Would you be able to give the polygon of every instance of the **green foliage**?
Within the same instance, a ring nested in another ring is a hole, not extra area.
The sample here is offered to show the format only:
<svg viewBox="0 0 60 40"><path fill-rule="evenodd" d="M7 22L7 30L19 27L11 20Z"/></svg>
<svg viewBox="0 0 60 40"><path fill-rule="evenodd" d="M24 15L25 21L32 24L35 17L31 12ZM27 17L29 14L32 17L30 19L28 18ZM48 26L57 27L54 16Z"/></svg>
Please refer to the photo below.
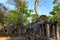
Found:
<svg viewBox="0 0 60 40"><path fill-rule="evenodd" d="M31 17L32 15L32 21L33 23L36 19L36 14L32 14Z"/></svg>
<svg viewBox="0 0 60 40"><path fill-rule="evenodd" d="M50 12L51 15L55 15L59 10L60 12L60 4L57 4L53 7L53 11Z"/></svg>
<svg viewBox="0 0 60 40"><path fill-rule="evenodd" d="M60 20L60 11L58 12L57 12L55 16L56 16L56 18Z"/></svg>
<svg viewBox="0 0 60 40"><path fill-rule="evenodd" d="M5 19L6 21L11 22L18 22L19 15L17 10L11 10L10 9L9 14ZM23 19L23 23L28 22L28 23L30 22L26 19L31 16L31 12L33 11L26 8L23 12L23 17L22 15Z"/></svg>
<svg viewBox="0 0 60 40"><path fill-rule="evenodd" d="M8 17L5 18L6 21L13 22L17 22L18 18L18 12L15 10L10 10L9 13Z"/></svg>
<svg viewBox="0 0 60 40"><path fill-rule="evenodd" d="M24 0L8 0L10 4L14 5L16 8L18 12L18 16L19 14L18 18L19 16L18 21L19 22L22 24L25 20L26 18L27 20L27 17L31 14L29 13L28 13L27 9L28 11L27 6L27 2ZM25 18L25 16L26 16L26 17Z"/></svg>
<svg viewBox="0 0 60 40"><path fill-rule="evenodd" d="M51 22L52 21L56 19L56 18L57 17L53 16L51 17L50 18Z"/></svg>
<svg viewBox="0 0 60 40"><path fill-rule="evenodd" d="M59 11L58 6L59 5L57 5L53 7L54 12L55 11Z"/></svg>
<svg viewBox="0 0 60 40"><path fill-rule="evenodd" d="M53 16L49 18L51 19L49 20L53 21L57 18L54 16ZM60 26L60 19L56 20L58 21L58 24L56 25Z"/></svg>
<svg viewBox="0 0 60 40"><path fill-rule="evenodd" d="M3 21L4 17L3 13L0 13L0 22L2 22Z"/></svg>
<svg viewBox="0 0 60 40"><path fill-rule="evenodd" d="M26 19L29 17L31 17L31 12L33 11L26 8L24 12L23 13L23 19L24 23L28 23L30 22Z"/></svg>
<svg viewBox="0 0 60 40"><path fill-rule="evenodd" d="M54 10L49 13L53 15L50 19L53 21L55 19L59 19L57 20L58 22L59 27L60 25L60 4L56 4L53 8L53 9Z"/></svg>
<svg viewBox="0 0 60 40"><path fill-rule="evenodd" d="M53 11L50 12L51 15L55 15L56 13Z"/></svg>
<svg viewBox="0 0 60 40"><path fill-rule="evenodd" d="M30 10L26 8L23 12L23 17L25 14L26 17L30 17L31 15L32 10Z"/></svg>
<svg viewBox="0 0 60 40"><path fill-rule="evenodd" d="M58 12L56 11L60 11L60 4L58 4L53 7L53 11Z"/></svg>
<svg viewBox="0 0 60 40"><path fill-rule="evenodd" d="M18 20L17 21L21 23L25 23L25 22L28 22L27 18L31 16L31 12L33 11L28 9L28 7L27 7L27 2L25 0L8 0L8 3L15 6L17 11L19 12L17 14L18 14ZM16 12L14 12L15 14ZM13 14L15 16L15 15ZM11 14L12 15L12 14ZM17 16L17 15L16 15ZM9 18L10 19L10 18ZM13 18L12 19L13 19Z"/></svg>
<svg viewBox="0 0 60 40"><path fill-rule="evenodd" d="M60 26L60 20L58 20L58 26Z"/></svg>

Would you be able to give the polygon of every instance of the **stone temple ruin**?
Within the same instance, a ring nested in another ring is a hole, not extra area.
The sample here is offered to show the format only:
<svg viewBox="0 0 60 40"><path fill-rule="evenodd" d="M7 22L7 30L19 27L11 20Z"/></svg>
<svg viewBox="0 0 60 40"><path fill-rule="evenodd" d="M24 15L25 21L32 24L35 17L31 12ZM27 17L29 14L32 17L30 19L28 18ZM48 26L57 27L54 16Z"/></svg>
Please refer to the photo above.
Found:
<svg viewBox="0 0 60 40"><path fill-rule="evenodd" d="M7 40L49 40L49 38L54 38L54 35L57 39L57 21L56 20L54 21L48 21L48 18L46 16L42 15L43 16L39 16L41 17L39 18L34 22L31 23L26 26L27 27L22 29L23 31L23 33L21 34L19 34L19 29L17 28L11 27L15 25L11 24L9 24L3 28L1 29L0 30L0 34L4 34L3 33L10 35L11 38ZM56 35L51 34L54 33ZM54 30L53 31L53 29L54 29ZM16 35L16 36L15 37L15 35Z"/></svg>

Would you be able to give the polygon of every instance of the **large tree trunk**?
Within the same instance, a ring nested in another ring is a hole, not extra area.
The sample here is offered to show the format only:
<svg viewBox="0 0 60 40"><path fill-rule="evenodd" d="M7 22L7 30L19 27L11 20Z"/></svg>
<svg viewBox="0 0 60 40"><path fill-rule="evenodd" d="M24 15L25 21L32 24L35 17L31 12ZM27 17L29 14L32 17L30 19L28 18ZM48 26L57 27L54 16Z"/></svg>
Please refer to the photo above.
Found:
<svg viewBox="0 0 60 40"><path fill-rule="evenodd" d="M38 3L38 0L35 0L34 7L35 12L38 19L38 15L39 16L36 8Z"/></svg>
<svg viewBox="0 0 60 40"><path fill-rule="evenodd" d="M19 8L19 13L18 24L19 31L19 35L22 34L23 28L23 21L22 12Z"/></svg>
<svg viewBox="0 0 60 40"><path fill-rule="evenodd" d="M23 0L18 1L20 0L15 0L17 9L18 10L18 14L19 16L17 25L19 32L19 34L22 34L23 28L23 6L25 6L21 4L23 4Z"/></svg>

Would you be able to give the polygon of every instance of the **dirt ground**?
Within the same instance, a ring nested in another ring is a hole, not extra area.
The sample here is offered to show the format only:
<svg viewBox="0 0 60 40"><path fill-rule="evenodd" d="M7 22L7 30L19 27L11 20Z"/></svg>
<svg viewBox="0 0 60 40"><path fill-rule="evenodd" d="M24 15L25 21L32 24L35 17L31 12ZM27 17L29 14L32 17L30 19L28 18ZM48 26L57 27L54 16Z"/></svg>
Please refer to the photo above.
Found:
<svg viewBox="0 0 60 40"><path fill-rule="evenodd" d="M0 40L6 40L10 38L11 37L0 37Z"/></svg>

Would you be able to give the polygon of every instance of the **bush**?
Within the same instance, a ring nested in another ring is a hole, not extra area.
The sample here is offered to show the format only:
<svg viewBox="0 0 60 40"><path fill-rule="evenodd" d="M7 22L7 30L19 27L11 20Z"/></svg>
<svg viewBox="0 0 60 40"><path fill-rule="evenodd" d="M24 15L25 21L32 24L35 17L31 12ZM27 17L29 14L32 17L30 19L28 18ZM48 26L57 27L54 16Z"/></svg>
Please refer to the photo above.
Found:
<svg viewBox="0 0 60 40"><path fill-rule="evenodd" d="M58 20L58 26L60 26L60 20Z"/></svg>

